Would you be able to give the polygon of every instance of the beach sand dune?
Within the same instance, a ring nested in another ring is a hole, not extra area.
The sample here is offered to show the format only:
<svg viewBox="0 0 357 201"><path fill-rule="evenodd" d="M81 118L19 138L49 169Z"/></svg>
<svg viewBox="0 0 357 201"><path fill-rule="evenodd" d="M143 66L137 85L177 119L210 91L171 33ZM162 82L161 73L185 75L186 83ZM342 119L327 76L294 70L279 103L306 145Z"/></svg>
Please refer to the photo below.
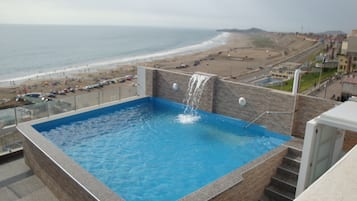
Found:
<svg viewBox="0 0 357 201"><path fill-rule="evenodd" d="M247 34L233 33L226 45L224 45L202 52L178 57L170 59L160 60L143 64L143 65L192 73L198 71L216 74L223 77L233 77L239 80L239 76L258 71L281 60L297 53L313 45L313 42L304 40L296 37L295 34L269 33L265 32L263 33ZM186 66L185 68L181 68L180 66Z"/></svg>

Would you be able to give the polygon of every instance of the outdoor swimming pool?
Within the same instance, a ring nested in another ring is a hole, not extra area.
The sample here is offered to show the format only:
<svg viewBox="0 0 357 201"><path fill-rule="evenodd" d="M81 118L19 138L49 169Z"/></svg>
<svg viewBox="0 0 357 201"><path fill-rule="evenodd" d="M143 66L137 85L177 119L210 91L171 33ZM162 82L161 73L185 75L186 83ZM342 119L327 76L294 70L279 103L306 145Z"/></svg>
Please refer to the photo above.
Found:
<svg viewBox="0 0 357 201"><path fill-rule="evenodd" d="M200 118L196 123L182 124L177 117L184 111L184 105L157 98L148 97L131 101L34 125L33 127L88 171L127 201L152 200L177 200L191 193L266 153L291 138L267 130L261 126L253 125L247 129L243 129L247 122L215 114L198 111Z"/></svg>

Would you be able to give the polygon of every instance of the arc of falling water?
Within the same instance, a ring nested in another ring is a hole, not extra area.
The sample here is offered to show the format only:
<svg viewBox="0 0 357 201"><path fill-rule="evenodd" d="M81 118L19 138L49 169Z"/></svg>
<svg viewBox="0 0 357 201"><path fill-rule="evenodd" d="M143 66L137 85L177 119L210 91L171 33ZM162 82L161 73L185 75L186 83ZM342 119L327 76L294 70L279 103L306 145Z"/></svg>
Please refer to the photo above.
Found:
<svg viewBox="0 0 357 201"><path fill-rule="evenodd" d="M190 79L188 84L188 88L186 92L186 96L184 102L186 105L184 112L185 115L196 115L196 110L198 109L200 100L205 86L207 82L210 78L209 76L201 74L193 74Z"/></svg>

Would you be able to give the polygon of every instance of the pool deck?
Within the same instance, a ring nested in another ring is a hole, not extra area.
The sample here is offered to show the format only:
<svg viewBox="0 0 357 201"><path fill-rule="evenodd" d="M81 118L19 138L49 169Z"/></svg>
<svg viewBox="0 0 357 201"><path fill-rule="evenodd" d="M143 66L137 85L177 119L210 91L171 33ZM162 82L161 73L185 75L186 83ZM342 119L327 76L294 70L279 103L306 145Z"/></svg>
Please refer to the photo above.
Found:
<svg viewBox="0 0 357 201"><path fill-rule="evenodd" d="M59 201L52 193L31 170L24 162L24 158L21 156L15 158L11 158L4 162L0 162L0 200L3 201Z"/></svg>

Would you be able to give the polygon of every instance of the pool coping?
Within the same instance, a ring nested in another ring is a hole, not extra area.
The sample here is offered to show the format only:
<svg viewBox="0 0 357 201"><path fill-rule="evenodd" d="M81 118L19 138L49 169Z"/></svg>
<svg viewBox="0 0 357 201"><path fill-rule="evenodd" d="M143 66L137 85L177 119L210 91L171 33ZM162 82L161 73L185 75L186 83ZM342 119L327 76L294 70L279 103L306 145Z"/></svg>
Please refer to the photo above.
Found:
<svg viewBox="0 0 357 201"><path fill-rule="evenodd" d="M68 112L23 123L17 126L18 130L23 134L26 140L34 146L56 165L94 200L104 200L123 201L125 200L109 188L88 172L47 139L36 131L32 126L32 125L66 117L72 115L78 114L126 102L128 101L140 99L145 97L134 97L90 107ZM283 145L289 142L289 140L283 144L268 152L256 159L240 167L193 192L181 198L180 200L185 201L193 200L201 201L210 200L221 194L244 181L243 174L268 160L287 149L287 147ZM25 158L27 149L24 145Z"/></svg>

